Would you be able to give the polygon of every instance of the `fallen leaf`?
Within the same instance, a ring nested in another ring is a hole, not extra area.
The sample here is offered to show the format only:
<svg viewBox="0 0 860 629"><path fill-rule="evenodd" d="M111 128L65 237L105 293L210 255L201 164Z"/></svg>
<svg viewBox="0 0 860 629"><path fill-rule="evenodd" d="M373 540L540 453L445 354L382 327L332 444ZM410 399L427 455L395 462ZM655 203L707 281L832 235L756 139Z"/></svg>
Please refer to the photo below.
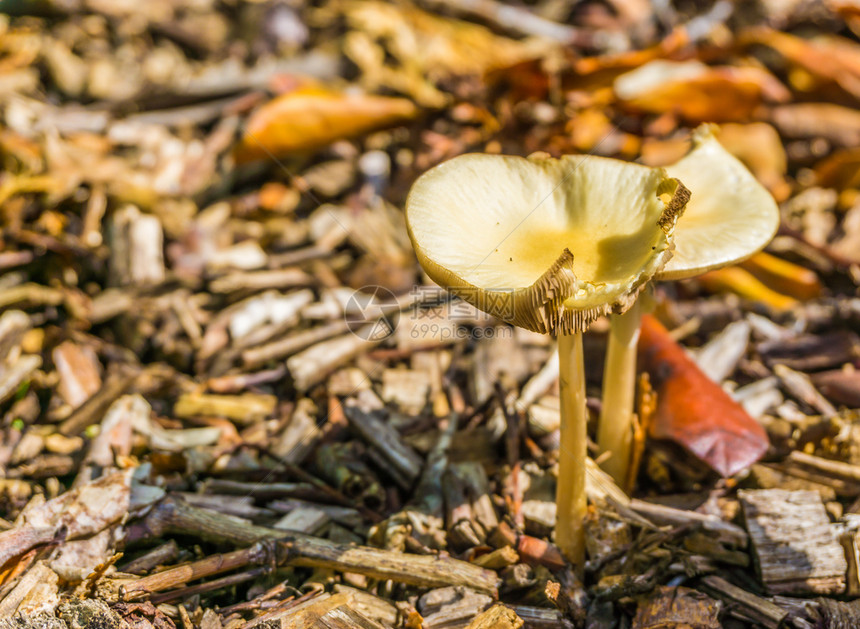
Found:
<svg viewBox="0 0 860 629"><path fill-rule="evenodd" d="M860 145L860 113L856 109L829 103L793 103L774 107L770 113L770 119L782 135L788 138L823 138L837 146L850 147Z"/></svg>
<svg viewBox="0 0 860 629"><path fill-rule="evenodd" d="M676 29L655 45L639 50L628 51L620 53L581 58L573 61L572 66L574 76L571 86L580 89L608 85L619 75L658 59L669 59L681 52L690 41L684 29Z"/></svg>
<svg viewBox="0 0 860 629"><path fill-rule="evenodd" d="M791 67L789 82L795 90L811 93L825 91L828 87L842 92L842 96L856 100L860 99L860 45L848 39L831 35L805 39L794 35L765 28L754 28L744 33L739 39L739 43L748 45L759 44L767 46L778 52Z"/></svg>
<svg viewBox="0 0 860 629"><path fill-rule="evenodd" d="M709 66L695 60L681 62L654 60L617 78L613 85L615 93L624 106L630 110L654 113L673 113L693 123L749 120L760 106L766 102L782 102L789 99L790 93L776 78L763 69L753 67Z"/></svg>
<svg viewBox="0 0 860 629"><path fill-rule="evenodd" d="M815 271L792 263L767 253L759 252L739 265L771 289L799 300L810 300L819 296L822 289L821 283Z"/></svg>
<svg viewBox="0 0 860 629"><path fill-rule="evenodd" d="M860 148L853 147L837 150L814 166L814 171L816 175L816 182L819 186L827 188L835 188L841 190L860 187Z"/></svg>
<svg viewBox="0 0 860 629"><path fill-rule="evenodd" d="M710 271L695 278L708 290L714 292L732 292L744 298L759 302L778 311L788 310L798 304L794 298L776 291L764 284L751 273L740 266L732 266Z"/></svg>
<svg viewBox="0 0 860 629"><path fill-rule="evenodd" d="M680 444L724 477L728 477L753 464L763 456L769 444L767 435L761 425L755 420L717 384L704 374L681 346L673 340L666 329L654 318L646 315L643 319L638 349L640 364L648 372L657 395L657 407L649 432L651 438L670 440Z"/></svg>
<svg viewBox="0 0 860 629"><path fill-rule="evenodd" d="M276 98L262 106L251 115L242 138L234 150L234 156L239 163L268 158L278 158L286 155L319 149L339 139L353 137L377 129L398 124L417 116L418 108L408 99L335 91L319 85L306 85Z"/></svg>
<svg viewBox="0 0 860 629"><path fill-rule="evenodd" d="M779 133L769 124L762 122L756 122L747 124L724 124L719 127L718 139L725 149L744 163L758 180L768 189L778 202L786 200L790 194L791 188L785 180L787 169L787 157Z"/></svg>
<svg viewBox="0 0 860 629"><path fill-rule="evenodd" d="M71 490L51 500L24 510L19 518L17 526L0 533L0 565L36 546L50 541L61 531L65 538L71 540L90 536L125 518L131 512L151 504L162 497L164 493L160 488L143 486L133 478L134 470L113 473Z"/></svg>
<svg viewBox="0 0 860 629"><path fill-rule="evenodd" d="M438 16L404 4L363 0L342 3L351 31L346 35L343 46L345 54L362 70L361 83L370 90L386 87L408 95L424 107L443 107L451 98L437 87L437 83L453 77L480 76L490 71L510 67L523 61L549 57L558 47L557 43L536 38L521 41L497 35L482 25Z"/></svg>

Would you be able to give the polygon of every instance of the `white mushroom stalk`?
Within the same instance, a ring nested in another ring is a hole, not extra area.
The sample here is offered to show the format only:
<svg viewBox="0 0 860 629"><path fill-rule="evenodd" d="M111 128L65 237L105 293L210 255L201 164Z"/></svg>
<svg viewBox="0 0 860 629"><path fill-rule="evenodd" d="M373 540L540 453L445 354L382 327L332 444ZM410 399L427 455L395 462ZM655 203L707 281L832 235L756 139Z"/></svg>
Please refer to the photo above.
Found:
<svg viewBox="0 0 860 629"><path fill-rule="evenodd" d="M739 262L761 250L770 242L779 226L779 210L773 198L740 161L726 151L715 137L716 125L701 125L693 134L693 148L684 158L665 168L668 174L681 180L693 194L674 232L674 255L654 277L669 280L690 278L710 270ZM612 452L602 466L623 487L632 488L634 470L629 470L630 463L634 406L636 347L642 308L630 308L627 314L611 316L598 435L598 444L602 452Z"/></svg>
<svg viewBox="0 0 860 629"><path fill-rule="evenodd" d="M599 315L624 311L633 304L639 291L666 263L671 255L672 232L689 196L687 189L663 170L594 156L566 156L556 159L540 154L528 158L471 154L454 158L425 173L415 183L406 202L407 227L419 262L431 279L476 307L516 326L559 336L561 415L556 541L567 558L582 569L584 552L586 411L581 334Z"/></svg>

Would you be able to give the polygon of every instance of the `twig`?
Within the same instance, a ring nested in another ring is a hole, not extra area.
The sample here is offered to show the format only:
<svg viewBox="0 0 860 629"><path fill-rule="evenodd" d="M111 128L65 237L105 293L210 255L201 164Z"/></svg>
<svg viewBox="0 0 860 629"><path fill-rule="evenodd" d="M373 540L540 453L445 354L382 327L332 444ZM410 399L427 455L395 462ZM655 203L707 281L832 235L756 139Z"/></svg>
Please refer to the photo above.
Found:
<svg viewBox="0 0 860 629"><path fill-rule="evenodd" d="M159 537L168 533L196 536L217 543L231 543L237 545L249 545L268 539L277 540L278 544L275 556L279 564L328 569L359 574L383 580L390 580L423 587L465 586L497 596L498 578L495 573L466 562L443 556L421 556L366 547L338 544L308 535L288 534L281 530L249 524L231 516L191 506L174 496L169 496L151 510L145 519L130 528L127 541L149 537ZM230 554L231 561L239 562L248 558L248 553L241 555Z"/></svg>

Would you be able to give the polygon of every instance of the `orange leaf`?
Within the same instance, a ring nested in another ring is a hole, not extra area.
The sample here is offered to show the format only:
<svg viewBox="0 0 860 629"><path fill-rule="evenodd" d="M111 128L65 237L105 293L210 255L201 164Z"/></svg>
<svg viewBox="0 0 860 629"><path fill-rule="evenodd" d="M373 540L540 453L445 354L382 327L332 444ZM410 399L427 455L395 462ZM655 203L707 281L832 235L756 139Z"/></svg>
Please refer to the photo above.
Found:
<svg viewBox="0 0 860 629"><path fill-rule="evenodd" d="M762 303L776 310L788 310L796 305L797 301L793 298L773 290L760 281L748 271L738 266L732 266L710 271L696 278L708 291L719 292L727 291L735 293L741 297Z"/></svg>
<svg viewBox="0 0 860 629"><path fill-rule="evenodd" d="M790 64L794 66L795 71L790 77L793 87L801 91L810 92L816 91L828 86L835 86L847 96L860 100L860 45L849 39L836 36L821 36L809 40L790 34L762 27L748 30L739 39L741 44L760 44L770 47L778 53Z"/></svg>
<svg viewBox="0 0 860 629"><path fill-rule="evenodd" d="M622 74L656 59L671 59L681 54L690 43L689 37L683 27L673 31L655 45L643 49L623 52L614 54L606 54L576 59L571 61L573 77L565 83L565 87L576 89L586 89L607 86L617 77Z"/></svg>
<svg viewBox="0 0 860 629"><path fill-rule="evenodd" d="M724 477L730 476L754 463L762 457L769 445L767 436L760 424L756 421L716 383L704 374L681 346L675 342L664 327L653 317L647 315L643 317L638 350L640 364L648 372L657 396L657 408L648 432L652 438L670 440L680 444Z"/></svg>
<svg viewBox="0 0 860 629"><path fill-rule="evenodd" d="M234 156L239 163L319 149L337 140L356 136L414 118L419 111L412 101L405 99L363 94L350 94L334 91L321 86L304 86L280 96L265 104L252 114L248 121L244 135L234 150Z"/></svg>
<svg viewBox="0 0 860 629"><path fill-rule="evenodd" d="M768 287L786 295L802 300L812 299L820 295L822 287L817 275L813 270L805 268L764 252L759 252L740 265Z"/></svg>
<svg viewBox="0 0 860 629"><path fill-rule="evenodd" d="M787 168L787 157L779 133L769 124L762 122L755 122L747 124L725 124L720 127L718 138L723 147L744 163L758 180L768 189L778 202L784 201L790 195L791 189L785 179Z"/></svg>
<svg viewBox="0 0 860 629"><path fill-rule="evenodd" d="M827 157L818 162L814 167L814 171L817 177L817 184L822 187L827 187L841 189L848 189L860 187L860 148L851 147L835 151Z"/></svg>
<svg viewBox="0 0 860 629"><path fill-rule="evenodd" d="M709 122L742 121L752 118L755 111L765 102L782 102L788 100L790 93L775 77L764 70L754 67L708 66L698 61L677 62L661 60L655 60L617 78L612 86L620 100L629 110L653 113L671 113L679 115L689 122Z"/></svg>

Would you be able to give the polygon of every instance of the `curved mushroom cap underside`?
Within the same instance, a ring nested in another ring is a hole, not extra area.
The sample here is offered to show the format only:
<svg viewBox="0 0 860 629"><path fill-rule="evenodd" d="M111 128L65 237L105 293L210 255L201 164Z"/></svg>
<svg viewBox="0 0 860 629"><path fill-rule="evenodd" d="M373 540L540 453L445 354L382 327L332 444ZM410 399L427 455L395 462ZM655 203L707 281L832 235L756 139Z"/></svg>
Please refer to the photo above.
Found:
<svg viewBox="0 0 860 629"><path fill-rule="evenodd" d="M692 192L692 196L675 231L674 237L675 249L672 258L657 275L658 279L683 279L738 262L763 249L775 235L780 219L778 207L772 196L755 178L740 161L725 150L713 134L714 125L702 125L693 133L693 149L684 158L665 168L669 175L680 179Z"/></svg>
<svg viewBox="0 0 860 629"><path fill-rule="evenodd" d="M601 157L569 155L558 159L543 156L521 157L471 154L456 157L430 170L416 181L406 202L407 227L419 261L431 279L478 308L523 328L544 333L569 333L585 329L598 315L624 311L632 304L642 286L661 269L671 255L671 234L690 194L678 180L668 177L665 171Z"/></svg>

